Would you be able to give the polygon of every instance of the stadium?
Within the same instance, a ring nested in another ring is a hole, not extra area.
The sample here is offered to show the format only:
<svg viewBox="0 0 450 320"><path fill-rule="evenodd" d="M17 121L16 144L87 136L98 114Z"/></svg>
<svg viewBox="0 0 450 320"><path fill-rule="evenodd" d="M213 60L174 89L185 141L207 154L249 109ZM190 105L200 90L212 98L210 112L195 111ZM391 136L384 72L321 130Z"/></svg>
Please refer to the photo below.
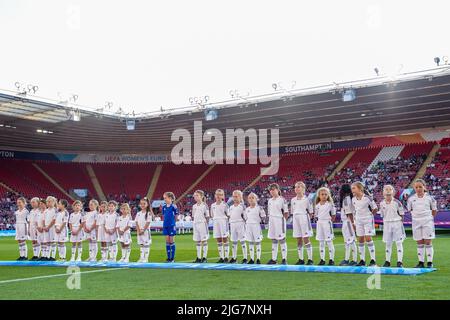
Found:
<svg viewBox="0 0 450 320"><path fill-rule="evenodd" d="M227 99L214 99L207 95L190 98L187 106L155 108L138 112L116 108L111 101L101 106L79 103L76 93L56 99L40 96L37 85L16 81L13 88L0 90L0 300L121 300L323 300L338 299L351 300L448 299L450 290L446 283L450 275L450 68L448 56L429 57L429 67L386 74L375 68L373 76L298 88L294 82L272 82L270 91L253 94L231 89ZM390 185L402 236L400 240L386 241L385 235L392 221L386 221L386 185ZM431 216L431 226L420 227L431 234L417 239L417 203L421 202L420 187L432 206L422 210ZM292 200L304 199L307 204L304 224L309 230L308 236L295 236L300 228ZM361 186L361 199L369 199L370 222L358 230L359 197L356 182ZM49 228L59 227L56 217L47 224L47 214L52 210L63 218L65 238L49 235ZM220 218L214 213L218 206L223 206L225 234L216 236ZM114 215L114 224L109 234L107 218L101 224L99 215ZM253 207L258 209L254 225L249 226ZM87 225L92 212L96 223L89 232ZM238 205L244 209L236 218L231 213ZM240 219L242 231L237 230L232 219ZM393 248L387 249L386 242L396 242ZM351 194L343 195L345 187L351 188ZM106 230L100 240L100 225ZM324 231L323 220L332 231ZM350 246L348 231L351 235L354 252Z"/></svg>
<svg viewBox="0 0 450 320"><path fill-rule="evenodd" d="M439 211L435 222L438 233L435 247L442 248L436 260L438 271L412 279L391 275L382 277L386 287L380 291L378 298L405 296L412 298L422 297L419 288L432 285L437 295L446 296L446 289L438 284L448 276L446 245L450 225L449 182L448 178L450 147L450 69L446 66L399 77L395 80L376 78L332 88L326 87L269 97L256 97L250 102L231 101L226 105L208 107L220 114L216 120L205 121L204 133L213 128L224 130L229 126L243 129L265 127L267 121L280 129L280 157L278 174L261 176L260 164L173 164L170 159L171 144L161 145L160 141L170 141L170 133L177 128L192 130L194 122L205 118L204 106L189 111L177 110L168 116L171 120L170 125L159 115L135 116L135 130L127 130L123 117L78 109L80 121L72 121L73 107L36 100L24 94L1 94L0 122L1 130L1 187L2 209L0 226L2 230L2 260L16 260L16 244L11 236L14 231L15 200L21 195L27 198L52 196L70 201L81 200L86 204L91 198L130 203L134 217L140 198L147 197L152 200L155 215L159 217L163 192L171 190L176 196L176 203L181 214L189 217L193 203L193 194L196 189L204 190L209 204L213 202L215 189L223 188L227 200L235 189L242 189L245 195L254 192L259 195L259 204L265 208L269 197L267 186L274 182L280 185L283 197L287 199L294 197L293 186L296 181L304 181L309 194L324 184L331 189L337 204L340 185L357 180L364 182L377 201L382 200L382 186L388 182L394 185L400 198L410 191L412 182L418 178L424 178L437 202ZM153 286L174 277L187 284L173 296L158 292L158 298L180 298L187 294L194 298L225 298L233 289L231 285L220 293L206 284L218 278L239 279L242 271L206 270L169 270L134 270L125 268L119 272L86 274L89 292L82 291L83 297L99 298L94 288L117 277L127 280L150 279ZM378 296L365 288L366 276L345 274L346 281L337 280L334 274L323 274L253 271L243 276L252 284L240 293L233 292L233 298L258 298L251 293L259 291L258 278L263 275L268 283L282 281L293 290L269 293L277 298L319 298L323 293L310 288L307 282L324 281L333 283L337 291L328 292L327 298L341 297L338 287L351 284L355 288L349 298ZM2 266L4 279L61 274L57 267L26 267ZM78 298L77 293L56 286L59 280L56 276L43 285L40 281L25 284L40 286L35 298ZM186 231L177 236L177 261L191 262L195 257L191 225L184 218ZM164 262L164 240L161 234L161 217L151 224L153 236L150 258L151 262ZM5 284L2 292L21 299L23 283ZM289 261L296 261L295 246L291 235L288 239ZM406 252L406 265L412 267L416 259L412 246ZM202 296L192 296L191 289L196 282L204 284ZM351 101L343 101L343 93L350 88L357 97ZM245 161L254 150L239 150L240 159ZM268 244L263 242L263 260L267 260L270 252ZM151 293L133 293L134 298L152 298ZM336 236L337 256L342 256L342 245ZM377 253L382 256L381 238L377 236ZM100 298L116 298L113 290L106 289L107 295ZM404 222L407 229L411 227L411 218L407 213ZM137 261L138 249L131 252L131 261ZM210 243L211 256L216 252L215 243ZM377 227L382 230L382 219L376 218ZM139 153L143 149L156 151L150 154ZM337 219L334 226L339 234L340 223ZM288 221L288 235L292 230L292 222ZM325 116L323 110L334 110ZM219 258L209 257L211 263ZM270 113L276 108L276 116Z"/></svg>

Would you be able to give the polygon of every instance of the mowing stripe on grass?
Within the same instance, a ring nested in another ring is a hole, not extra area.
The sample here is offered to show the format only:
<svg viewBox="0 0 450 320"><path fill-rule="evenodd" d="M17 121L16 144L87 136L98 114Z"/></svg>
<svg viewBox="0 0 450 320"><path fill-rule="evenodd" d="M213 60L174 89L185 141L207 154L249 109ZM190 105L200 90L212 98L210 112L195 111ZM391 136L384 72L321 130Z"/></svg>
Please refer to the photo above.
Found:
<svg viewBox="0 0 450 320"><path fill-rule="evenodd" d="M21 278L5 280L0 281L0 285L9 283L27 281L42 279L69 276L73 275L73 273L62 273L60 274L56 274L50 275L40 276L25 278ZM84 271L77 272L77 274L82 274L97 273L111 271L116 271L118 270L129 269L126 267L122 268L112 268L96 270Z"/></svg>

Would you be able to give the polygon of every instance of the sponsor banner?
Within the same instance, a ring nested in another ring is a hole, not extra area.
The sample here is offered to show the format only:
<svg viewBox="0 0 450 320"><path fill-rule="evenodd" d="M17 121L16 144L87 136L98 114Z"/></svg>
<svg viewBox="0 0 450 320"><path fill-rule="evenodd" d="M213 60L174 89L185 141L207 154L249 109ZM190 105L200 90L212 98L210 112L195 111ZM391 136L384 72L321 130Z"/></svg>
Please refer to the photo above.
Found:
<svg viewBox="0 0 450 320"><path fill-rule="evenodd" d="M281 147L281 153L295 153L304 152L319 151L323 151L332 149L332 144L331 142L329 143L325 143L309 144L303 145L289 146Z"/></svg>
<svg viewBox="0 0 450 320"><path fill-rule="evenodd" d="M170 161L170 157L167 155L149 154L145 155L129 154L79 154L71 161L76 162L85 162L94 163L98 162L103 163L141 163L162 162L166 162Z"/></svg>
<svg viewBox="0 0 450 320"><path fill-rule="evenodd" d="M40 153L26 152L20 151L4 150L0 150L0 159L15 159L34 160L57 161L58 159L56 155L51 153Z"/></svg>

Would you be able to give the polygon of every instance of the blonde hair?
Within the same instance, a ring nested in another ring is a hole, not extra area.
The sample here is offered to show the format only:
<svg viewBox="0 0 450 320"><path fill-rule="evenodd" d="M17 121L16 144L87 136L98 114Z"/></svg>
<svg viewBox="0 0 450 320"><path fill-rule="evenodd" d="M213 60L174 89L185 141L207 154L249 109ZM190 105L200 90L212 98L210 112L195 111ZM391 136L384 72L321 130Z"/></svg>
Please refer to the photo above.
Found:
<svg viewBox="0 0 450 320"><path fill-rule="evenodd" d="M353 186L357 187L360 191L364 193L365 187L363 183L359 181L352 183L351 187L352 186L353 188Z"/></svg>
<svg viewBox="0 0 450 320"><path fill-rule="evenodd" d="M202 190L197 190L193 193L196 194L200 195L201 199L201 200L204 204L206 201L205 192Z"/></svg>
<svg viewBox="0 0 450 320"><path fill-rule="evenodd" d="M384 185L383 190L383 196L385 197L387 193L387 190L385 189L391 189L393 197L395 193L395 189L392 185L386 184L388 185Z"/></svg>
<svg viewBox="0 0 450 320"><path fill-rule="evenodd" d="M259 198L254 192L252 192L247 196L247 200L249 197L254 197L256 201L256 204L258 202Z"/></svg>
<svg viewBox="0 0 450 320"><path fill-rule="evenodd" d="M427 186L426 182L422 179L419 178L419 179L414 180L413 185L413 186L417 183L419 183L423 185L425 192L429 191L427 190Z"/></svg>
<svg viewBox="0 0 450 320"><path fill-rule="evenodd" d="M215 192L215 194L220 194L224 195L225 193L223 189L217 189Z"/></svg>
<svg viewBox="0 0 450 320"><path fill-rule="evenodd" d="M239 200L240 204L243 200L243 194L241 190L234 190L232 194L235 195L235 194L238 195Z"/></svg>
<svg viewBox="0 0 450 320"><path fill-rule="evenodd" d="M55 206L57 203L57 199L53 196L49 196L46 198L46 202L52 200Z"/></svg>
<svg viewBox="0 0 450 320"><path fill-rule="evenodd" d="M175 201L175 196L173 192L164 192L164 193L163 195L169 198L173 201Z"/></svg>
<svg viewBox="0 0 450 320"><path fill-rule="evenodd" d="M125 210L128 216L130 214L131 210L129 203L123 203L120 205L120 209L124 208L127 210Z"/></svg>
<svg viewBox="0 0 450 320"><path fill-rule="evenodd" d="M334 204L333 198L332 198L330 189L326 187L320 187L316 192L315 200L314 203L317 204L320 202L320 192L325 191L327 193L327 197L326 201L332 203L330 204Z"/></svg>
<svg viewBox="0 0 450 320"><path fill-rule="evenodd" d="M294 187L300 186L304 191L306 191L306 187L305 183L301 181L297 181L294 185Z"/></svg>
<svg viewBox="0 0 450 320"><path fill-rule="evenodd" d="M35 202L39 203L40 202L40 198L36 197L34 197L30 200L30 204L31 202Z"/></svg>
<svg viewBox="0 0 450 320"><path fill-rule="evenodd" d="M95 199L92 199L88 202L91 204L92 202L95 206L97 210L99 206L99 202Z"/></svg>
<svg viewBox="0 0 450 320"><path fill-rule="evenodd" d="M24 203L25 206L27 203L27 201L25 197L20 197L15 201L20 201Z"/></svg>

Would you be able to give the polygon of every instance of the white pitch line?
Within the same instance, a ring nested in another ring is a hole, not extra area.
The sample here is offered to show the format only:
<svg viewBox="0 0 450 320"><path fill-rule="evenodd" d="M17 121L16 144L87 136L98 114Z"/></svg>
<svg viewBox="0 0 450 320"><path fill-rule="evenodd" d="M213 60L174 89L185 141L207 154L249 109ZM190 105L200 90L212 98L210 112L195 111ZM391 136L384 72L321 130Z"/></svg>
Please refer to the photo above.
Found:
<svg viewBox="0 0 450 320"><path fill-rule="evenodd" d="M66 276L67 277L72 275L75 273L63 273L61 274L56 274L43 276L39 276L27 278L23 278L4 280L0 281L0 285L3 284L17 282L28 281L42 279L51 278L62 277ZM78 272L75 274L85 274L112 271L120 270L129 269L126 267L122 268L110 268L106 269L94 270Z"/></svg>

